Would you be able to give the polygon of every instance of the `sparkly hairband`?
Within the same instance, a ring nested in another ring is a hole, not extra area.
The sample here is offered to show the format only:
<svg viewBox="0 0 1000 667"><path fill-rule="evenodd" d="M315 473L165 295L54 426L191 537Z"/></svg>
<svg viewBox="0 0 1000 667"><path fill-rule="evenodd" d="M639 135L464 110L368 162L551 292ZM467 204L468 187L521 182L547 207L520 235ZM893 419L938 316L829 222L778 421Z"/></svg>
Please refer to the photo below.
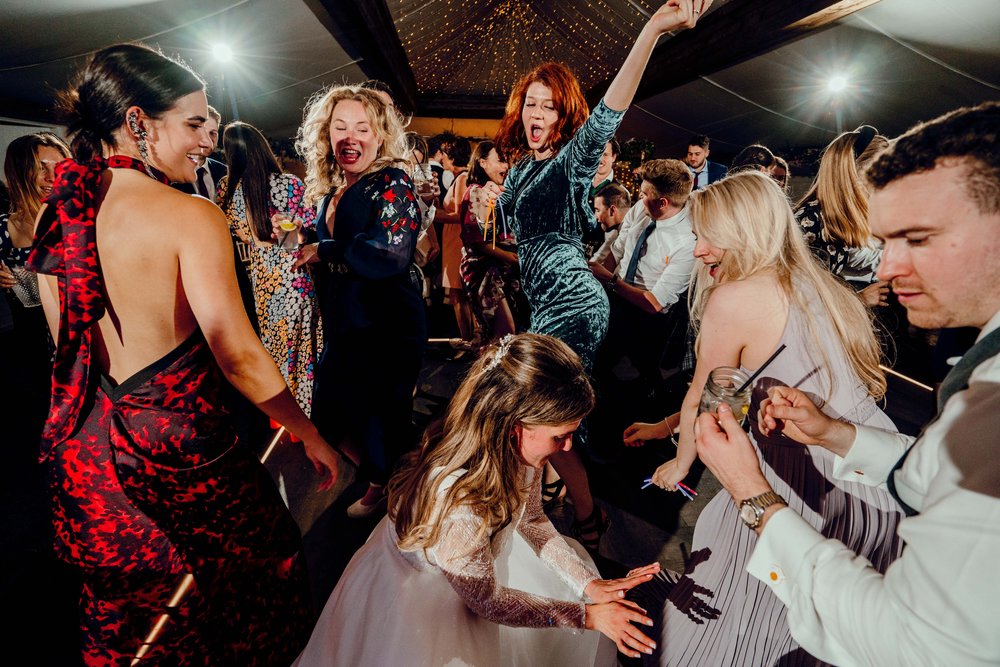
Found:
<svg viewBox="0 0 1000 667"><path fill-rule="evenodd" d="M497 367L508 352L513 338L513 334L507 334L499 342L497 350L494 352L493 357L485 367L483 371L485 373Z"/></svg>

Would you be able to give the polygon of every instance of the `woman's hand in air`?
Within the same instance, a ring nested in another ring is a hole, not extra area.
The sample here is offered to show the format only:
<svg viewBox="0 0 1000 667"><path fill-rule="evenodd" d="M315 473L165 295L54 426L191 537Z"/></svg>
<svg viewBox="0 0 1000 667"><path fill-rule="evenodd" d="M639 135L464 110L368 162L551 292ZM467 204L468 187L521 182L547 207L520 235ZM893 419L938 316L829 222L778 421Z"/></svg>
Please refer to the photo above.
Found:
<svg viewBox="0 0 1000 667"><path fill-rule="evenodd" d="M652 16L649 21L649 25L660 35L675 30L693 28L704 13L711 5L713 0L671 0L662 6Z"/></svg>
<svg viewBox="0 0 1000 667"><path fill-rule="evenodd" d="M661 489L669 491L677 491L677 484L685 479L690 472L689 468L682 467L676 458L657 468L652 477L653 483Z"/></svg>
<svg viewBox="0 0 1000 667"><path fill-rule="evenodd" d="M319 487L320 491L331 489L337 481L339 470L339 457L332 447L318 435L308 440L303 440L304 452L312 463L317 473L322 477Z"/></svg>
<svg viewBox="0 0 1000 667"><path fill-rule="evenodd" d="M318 263L320 260L318 253L318 242L301 246L298 251L298 255L293 265L293 268L298 269L303 267L308 264Z"/></svg>
<svg viewBox="0 0 1000 667"><path fill-rule="evenodd" d="M611 602L624 598L625 592L638 585L649 581L660 569L659 563L654 563L631 570L624 578L616 579L597 579L590 582L583 591L593 603Z"/></svg>
<svg viewBox="0 0 1000 667"><path fill-rule="evenodd" d="M679 412L655 423L634 423L624 430L623 439L625 446L632 447L642 447L650 440L662 440L671 437L679 421Z"/></svg>
<svg viewBox="0 0 1000 667"><path fill-rule="evenodd" d="M590 604L586 606L585 628L599 631L613 641L624 655L634 658L640 657L640 653L651 654L657 645L632 623L651 626L653 621L646 615L646 610L634 602L626 600L618 600L610 602L597 604Z"/></svg>

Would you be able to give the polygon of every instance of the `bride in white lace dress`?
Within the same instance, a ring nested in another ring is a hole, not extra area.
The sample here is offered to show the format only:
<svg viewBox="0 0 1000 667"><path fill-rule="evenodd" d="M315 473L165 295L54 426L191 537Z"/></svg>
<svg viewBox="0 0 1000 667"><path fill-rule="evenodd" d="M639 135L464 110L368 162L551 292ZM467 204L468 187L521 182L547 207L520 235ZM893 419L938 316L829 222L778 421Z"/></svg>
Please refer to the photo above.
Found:
<svg viewBox="0 0 1000 667"><path fill-rule="evenodd" d="M648 580L660 568L655 564L634 570L624 579L603 581L583 549L560 535L541 511L541 471L551 454L571 447L573 433L594 402L593 392L578 357L563 343L548 336L527 334L505 337L474 364L452 400L440 437L428 439L416 460L389 482L390 512L351 561L327 603L297 667L416 665L426 666L561 665L616 665L615 647L631 657L650 652L654 645L636 626L651 624L641 607L623 599L624 591Z"/></svg>

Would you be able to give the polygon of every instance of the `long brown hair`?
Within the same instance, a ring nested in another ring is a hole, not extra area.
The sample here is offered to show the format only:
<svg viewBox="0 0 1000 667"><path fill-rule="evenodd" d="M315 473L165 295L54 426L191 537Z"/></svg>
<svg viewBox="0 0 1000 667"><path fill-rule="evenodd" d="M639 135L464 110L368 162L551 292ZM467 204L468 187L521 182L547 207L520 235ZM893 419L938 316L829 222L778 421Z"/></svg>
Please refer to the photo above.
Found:
<svg viewBox="0 0 1000 667"><path fill-rule="evenodd" d="M815 199L819 202L822 219L822 234L825 240L837 240L852 248L866 247L873 239L868 218L868 202L870 195L870 188L864 175L864 170L879 153L889 145L889 140L880 135L863 137L862 132L857 130L842 134L827 146L822 156L817 176L810 188L797 204L796 209ZM867 140L868 144L862 148L857 142Z"/></svg>
<svg viewBox="0 0 1000 667"><path fill-rule="evenodd" d="M66 143L53 133L41 132L16 138L9 144L4 162L4 172L10 195L10 211L12 218L16 218L16 222L33 223L42 204L42 198L37 186L37 180L41 167L38 156L40 148L47 147L52 148L61 153L64 158L70 158L70 152Z"/></svg>
<svg viewBox="0 0 1000 667"><path fill-rule="evenodd" d="M521 78L516 84L507 102L505 113L495 137L495 141L498 152L506 157L511 165L530 151L522 121L522 113L527 90L532 83L539 82L551 89L554 106L559 118L554 129L554 138L550 140L549 147L556 152L567 143L588 118L589 109L577 79L566 65L554 62L547 62L536 67Z"/></svg>
<svg viewBox="0 0 1000 667"><path fill-rule="evenodd" d="M395 523L400 549L411 550L431 548L440 537L442 519L453 506L467 505L483 519L479 535L491 534L509 523L523 500L525 491L519 484L522 461L514 434L516 425L561 425L581 419L594 407L594 393L580 359L566 344L550 336L523 333L490 346L476 362L450 402L440 437L426 437L418 456L390 480L388 487L390 516ZM462 469L466 472L439 498L441 483Z"/></svg>
<svg viewBox="0 0 1000 667"><path fill-rule="evenodd" d="M221 207L224 211L228 210L237 188L241 186L246 206L247 219L257 238L262 241L270 241L272 226L270 220L270 175L281 173L281 168L265 137L258 129L247 123L236 121L226 125L223 136L224 151L228 168L228 184Z"/></svg>

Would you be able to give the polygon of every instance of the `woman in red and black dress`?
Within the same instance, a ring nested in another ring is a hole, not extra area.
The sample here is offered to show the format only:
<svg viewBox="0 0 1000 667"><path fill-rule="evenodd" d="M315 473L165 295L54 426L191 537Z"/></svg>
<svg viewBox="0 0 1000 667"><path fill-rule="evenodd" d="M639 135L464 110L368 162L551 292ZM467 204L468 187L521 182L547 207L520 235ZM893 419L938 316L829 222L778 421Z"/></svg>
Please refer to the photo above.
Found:
<svg viewBox="0 0 1000 667"><path fill-rule="evenodd" d="M40 453L51 484L57 553L82 571L82 651L87 665L127 665L164 610L178 582L190 573L195 582L146 657L153 664L270 665L290 662L308 635L310 614L298 530L270 478L248 447L237 442L220 398L224 378L304 441L306 454L331 483L336 473L336 456L298 407L277 368L253 332L240 301L225 217L212 203L168 188L167 181L194 182L197 158L212 148L205 124L208 114L203 82L189 69L141 45L118 45L97 52L64 99L65 120L76 159L58 165L53 191L41 213L29 266L45 276L40 294L57 343L52 386L52 403Z"/></svg>

